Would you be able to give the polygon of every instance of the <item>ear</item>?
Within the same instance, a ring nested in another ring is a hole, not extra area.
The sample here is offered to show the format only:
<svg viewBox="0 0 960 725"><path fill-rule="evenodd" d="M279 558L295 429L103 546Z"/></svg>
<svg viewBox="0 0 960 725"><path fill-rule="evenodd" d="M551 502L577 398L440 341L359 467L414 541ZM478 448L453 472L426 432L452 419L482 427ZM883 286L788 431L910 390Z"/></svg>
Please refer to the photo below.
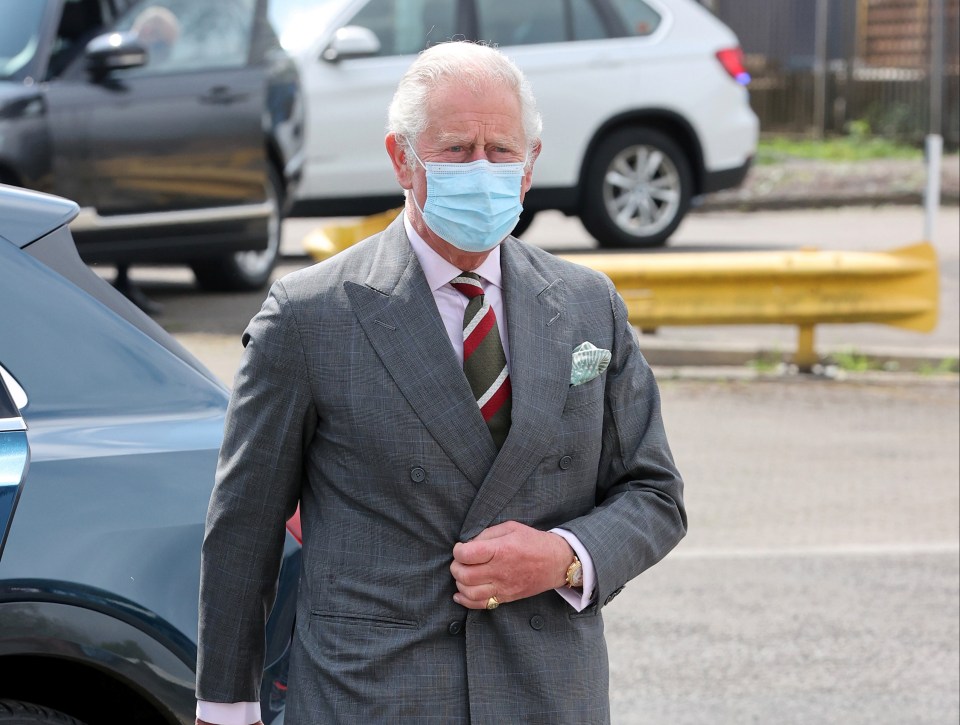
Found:
<svg viewBox="0 0 960 725"><path fill-rule="evenodd" d="M413 173L407 162L407 158L406 145L393 133L388 133L385 139L385 146L394 168L395 176L402 189L411 189L413 184Z"/></svg>
<svg viewBox="0 0 960 725"><path fill-rule="evenodd" d="M532 185L533 169L536 161L542 149L542 144L540 140L538 140L530 152L529 159L523 181L522 188L524 193L529 190Z"/></svg>

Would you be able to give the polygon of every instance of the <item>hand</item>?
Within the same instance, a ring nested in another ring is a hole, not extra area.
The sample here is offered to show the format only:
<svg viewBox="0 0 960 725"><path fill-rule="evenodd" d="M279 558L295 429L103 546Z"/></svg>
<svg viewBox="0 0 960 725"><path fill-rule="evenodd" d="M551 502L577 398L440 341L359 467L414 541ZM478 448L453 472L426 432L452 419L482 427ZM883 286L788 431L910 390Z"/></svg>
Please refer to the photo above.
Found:
<svg viewBox="0 0 960 725"><path fill-rule="evenodd" d="M470 542L456 544L453 550L454 560L450 568L459 592L454 595L454 601L468 609L485 609L489 597L496 596L501 604L529 597L564 586L566 569L575 554L565 539L553 533L541 531L514 521L509 521L486 529Z"/></svg>

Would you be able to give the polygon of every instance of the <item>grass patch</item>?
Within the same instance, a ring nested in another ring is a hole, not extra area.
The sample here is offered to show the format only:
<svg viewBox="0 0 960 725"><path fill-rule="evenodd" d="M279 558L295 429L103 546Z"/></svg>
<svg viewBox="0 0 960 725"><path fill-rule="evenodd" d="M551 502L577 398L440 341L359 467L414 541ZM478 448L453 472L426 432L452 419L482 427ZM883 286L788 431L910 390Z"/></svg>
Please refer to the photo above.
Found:
<svg viewBox="0 0 960 725"><path fill-rule="evenodd" d="M918 371L921 375L932 375L955 374L960 373L960 361L956 358L946 358L941 360L936 364L925 363L919 366Z"/></svg>
<svg viewBox="0 0 960 725"><path fill-rule="evenodd" d="M849 372L865 372L883 369L883 366L876 361L865 355L851 349L834 352L830 356L834 364L840 369Z"/></svg>
<svg viewBox="0 0 960 725"><path fill-rule="evenodd" d="M768 165L794 159L804 159L837 162L845 162L892 158L923 159L923 149L864 133L852 133L846 136L820 140L782 137L762 138L757 149L756 163Z"/></svg>
<svg viewBox="0 0 960 725"><path fill-rule="evenodd" d="M772 373L779 370L782 364L782 354L778 351L768 352L770 351L761 351L757 358L747 361L746 365L756 373Z"/></svg>

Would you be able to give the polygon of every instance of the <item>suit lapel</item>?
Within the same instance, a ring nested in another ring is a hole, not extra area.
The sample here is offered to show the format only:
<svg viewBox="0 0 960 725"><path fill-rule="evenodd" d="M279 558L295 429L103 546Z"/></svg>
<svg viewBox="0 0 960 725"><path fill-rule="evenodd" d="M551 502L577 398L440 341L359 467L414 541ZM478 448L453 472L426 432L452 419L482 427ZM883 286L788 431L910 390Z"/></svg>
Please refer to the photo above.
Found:
<svg viewBox="0 0 960 725"><path fill-rule="evenodd" d="M508 239L501 247L504 296L511 352L512 418L510 433L489 471L468 513L461 531L464 541L472 538L488 525L514 496L544 456L558 429L569 386L571 368L570 321L565 315L565 290L563 280L544 278L523 253L519 243Z"/></svg>
<svg viewBox="0 0 960 725"><path fill-rule="evenodd" d="M398 217L382 234L370 272L364 284L345 282L345 290L360 324L374 349L403 395L430 433L454 463L476 487L480 487L491 466L497 452L448 338L420 265L405 235L402 218Z"/></svg>

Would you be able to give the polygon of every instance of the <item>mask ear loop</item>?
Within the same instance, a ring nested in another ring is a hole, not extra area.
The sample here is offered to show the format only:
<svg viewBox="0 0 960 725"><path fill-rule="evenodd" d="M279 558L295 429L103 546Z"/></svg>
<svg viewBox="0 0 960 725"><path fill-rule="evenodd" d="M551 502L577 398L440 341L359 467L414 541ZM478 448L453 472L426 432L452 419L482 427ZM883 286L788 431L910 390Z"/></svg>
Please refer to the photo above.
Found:
<svg viewBox="0 0 960 725"><path fill-rule="evenodd" d="M419 163L426 171L426 166L424 162L420 159L412 145L405 140L404 143L406 147L413 156L417 163Z"/></svg>
<svg viewBox="0 0 960 725"><path fill-rule="evenodd" d="M417 200L414 190L412 187L408 190L409 195L413 200L416 207L424 224L426 224L423 208L422 208ZM405 145L416 161L426 172L426 165L419 157L413 147L413 145L404 141ZM428 196L429 194L429 185L428 187Z"/></svg>

